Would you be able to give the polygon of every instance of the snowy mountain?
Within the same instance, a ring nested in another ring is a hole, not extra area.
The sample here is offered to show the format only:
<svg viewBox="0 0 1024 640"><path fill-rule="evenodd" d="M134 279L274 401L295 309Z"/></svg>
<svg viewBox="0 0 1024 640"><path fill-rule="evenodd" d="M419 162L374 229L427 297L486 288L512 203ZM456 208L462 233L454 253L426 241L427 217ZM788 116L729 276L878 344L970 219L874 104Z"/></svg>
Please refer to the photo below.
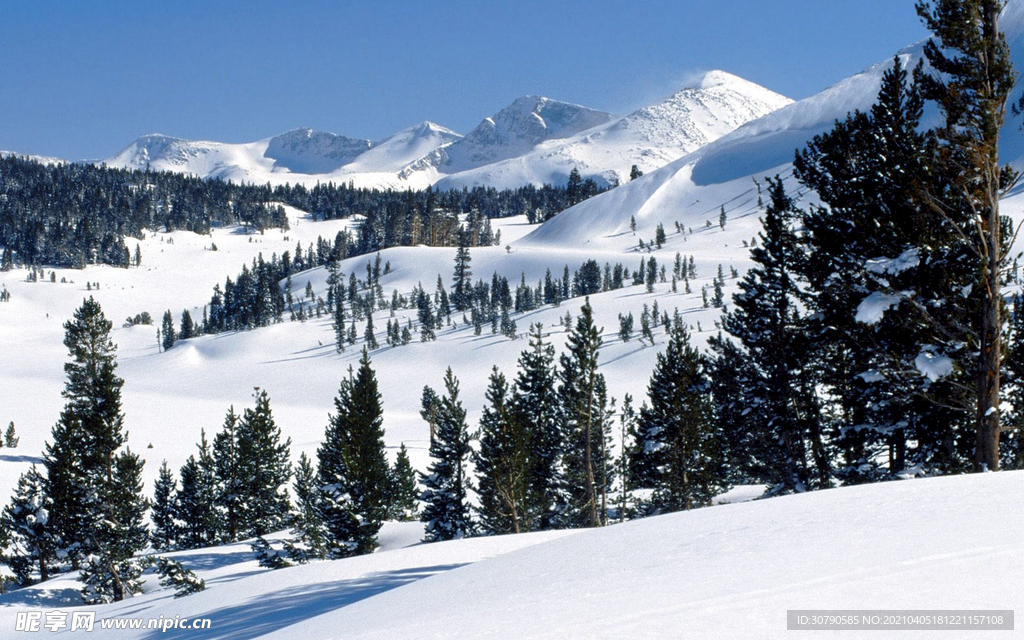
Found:
<svg viewBox="0 0 1024 640"><path fill-rule="evenodd" d="M378 142L304 128L255 142L236 144L205 141L191 141L158 134L148 135L138 139L116 155L103 161L109 166L142 170L148 168L193 174L202 177L245 182L281 184L285 183L353 180L360 186L393 186L400 182L395 173L431 152L460 138L458 134L431 122L424 122L408 128ZM405 185L423 188L427 184Z"/></svg>
<svg viewBox="0 0 1024 640"><path fill-rule="evenodd" d="M526 96L515 100L512 104L493 116L486 118L463 139L444 149L439 168L446 173L457 173L527 153L542 142L566 137L612 121L615 116L581 106L537 96Z"/></svg>
<svg viewBox="0 0 1024 640"><path fill-rule="evenodd" d="M239 144L184 140L156 134L140 138L106 162L108 166L163 169L222 179L261 183L352 181L359 186L390 188L424 188L431 184L443 188L483 185L509 189L527 184L564 184L573 167L604 184L625 180L633 163L645 171L654 170L748 122L791 102L787 98L725 72L712 71L664 101L640 109L622 118L586 107L537 96L525 96L480 123L466 137L427 121L375 142L301 128L261 141Z"/></svg>
<svg viewBox="0 0 1024 640"><path fill-rule="evenodd" d="M731 74L721 71L711 71L664 101L637 110L624 117L579 133L566 139L542 143L526 154L491 165L449 176L438 183L438 187L457 187L483 184L499 187L512 187L524 184L563 184L574 166L586 177L592 177L605 184L627 181L633 164L645 172L650 172L730 132L739 126L791 103L790 99Z"/></svg>

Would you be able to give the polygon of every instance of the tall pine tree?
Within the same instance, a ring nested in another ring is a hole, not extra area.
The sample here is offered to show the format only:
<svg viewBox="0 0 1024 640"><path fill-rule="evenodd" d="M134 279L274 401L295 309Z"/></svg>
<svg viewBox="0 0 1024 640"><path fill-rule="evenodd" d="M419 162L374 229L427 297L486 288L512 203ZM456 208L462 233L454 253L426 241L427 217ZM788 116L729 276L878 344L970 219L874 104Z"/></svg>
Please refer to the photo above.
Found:
<svg viewBox="0 0 1024 640"><path fill-rule="evenodd" d="M364 348L357 372L342 380L335 402L335 414L330 416L323 443L318 450L318 478L320 489L319 514L327 533L327 551L329 558L371 553L377 546L376 536L387 513L390 480L389 469L384 450L383 410L377 381L368 354Z"/></svg>
<svg viewBox="0 0 1024 640"><path fill-rule="evenodd" d="M471 451L465 410L459 398L459 384L449 366L444 379L446 395L437 397L436 432L430 446L431 463L423 480L425 489L420 499L426 503L420 519L426 524L424 542L458 539L474 534L474 524L471 519L467 499L466 465Z"/></svg>

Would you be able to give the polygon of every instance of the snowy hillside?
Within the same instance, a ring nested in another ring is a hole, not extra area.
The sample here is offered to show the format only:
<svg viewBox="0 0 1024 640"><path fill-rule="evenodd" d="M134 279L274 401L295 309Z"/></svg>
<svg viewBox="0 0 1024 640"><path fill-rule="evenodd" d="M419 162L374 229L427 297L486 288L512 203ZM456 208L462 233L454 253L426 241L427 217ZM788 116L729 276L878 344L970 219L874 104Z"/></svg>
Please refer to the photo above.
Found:
<svg viewBox="0 0 1024 640"><path fill-rule="evenodd" d="M693 638L738 640L788 637L785 612L792 609L1012 609L1020 603L1016 580L1024 568L1024 545L1019 536L1019 515L1024 506L1024 471L853 487L741 504L731 504L615 525L600 530L549 532L416 545L415 525L393 523L382 530L382 549L373 555L270 571L258 567L244 544L174 554L207 581L208 590L179 600L150 581L145 593L122 603L84 608L96 612L95 638L154 638L159 631L102 630L100 621L119 617L144 619L209 618L209 630L176 632L190 637L232 639L355 638ZM13 630L17 611L67 605L77 584L61 578L44 588L33 587L0 597L0 625ZM875 631L845 632L843 638L892 637ZM931 632L903 633L900 638L931 637ZM936 527L941 522L958 522L958 527Z"/></svg>
<svg viewBox="0 0 1024 640"><path fill-rule="evenodd" d="M732 131L737 127L793 102L765 88L723 71L712 71L662 102L642 108L624 117L564 139L541 144L527 154L491 165L453 175L439 181L438 187L457 187L484 184L499 187L512 187L524 184L564 184L574 166L586 177L593 177L603 184L628 181L632 164L645 172L650 172Z"/></svg>

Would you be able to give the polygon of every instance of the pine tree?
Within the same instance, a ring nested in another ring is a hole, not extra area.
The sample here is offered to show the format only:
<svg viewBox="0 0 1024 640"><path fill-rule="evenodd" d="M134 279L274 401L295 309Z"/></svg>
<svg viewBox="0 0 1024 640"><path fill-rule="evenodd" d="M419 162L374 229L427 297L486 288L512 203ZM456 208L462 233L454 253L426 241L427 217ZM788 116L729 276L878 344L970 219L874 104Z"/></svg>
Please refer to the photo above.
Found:
<svg viewBox="0 0 1024 640"><path fill-rule="evenodd" d="M176 340L176 333L174 327L174 319L169 309L167 310L162 319L161 331L162 341L162 346L164 350L168 350L173 347Z"/></svg>
<svg viewBox="0 0 1024 640"><path fill-rule="evenodd" d="M458 246L455 259L455 266L453 278L452 302L456 311L463 312L469 309L471 300L471 282L472 272L470 266L471 258L469 250L469 233L461 226L458 235Z"/></svg>
<svg viewBox="0 0 1024 640"><path fill-rule="evenodd" d="M153 547L159 551L176 549L178 533L175 518L175 510L177 483L165 459L159 471L158 477L154 485L154 494L151 517L154 527L153 533L151 538Z"/></svg>
<svg viewBox="0 0 1024 640"><path fill-rule="evenodd" d="M0 529L7 533L8 539L2 560L12 568L21 586L31 584L33 575L37 573L41 582L49 579L59 543L49 522L49 513L52 509L52 504L45 491L46 482L34 464L28 471L21 475L10 504L6 506L0 519Z"/></svg>
<svg viewBox="0 0 1024 640"><path fill-rule="evenodd" d="M11 420L4 434L4 446L8 448L17 448L19 443L20 439L16 434L14 422Z"/></svg>
<svg viewBox="0 0 1024 640"><path fill-rule="evenodd" d="M424 542L430 542L457 539L472 535L475 529L469 512L465 466L471 451L465 411L458 396L459 384L449 367L444 380L446 395L438 397L436 434L430 444L430 454L432 461L422 482L426 488L420 499L426 504L420 519L426 524Z"/></svg>
<svg viewBox="0 0 1024 640"><path fill-rule="evenodd" d="M227 412L222 430L214 437L212 454L217 482L217 494L216 503L222 514L220 529L222 538L229 543L238 540L242 530L242 521L244 506L243 480L238 443L238 428L239 418L231 406ZM184 480L184 468L182 475Z"/></svg>
<svg viewBox="0 0 1024 640"><path fill-rule="evenodd" d="M219 506L222 496L217 475L218 463L205 436L205 432L201 432L198 457L191 454L179 471L181 486L177 493L174 508L174 513L177 524L177 535L178 547L186 549L205 547L217 544L222 532L222 512ZM233 413L229 413L229 419L233 420Z"/></svg>
<svg viewBox="0 0 1024 640"><path fill-rule="evenodd" d="M284 527L289 517L290 507L287 486L291 473L289 459L290 437L282 443L280 429L274 421L267 392L257 388L254 393L255 406L244 410L235 432L238 457L239 478L240 534L245 537L262 536Z"/></svg>
<svg viewBox="0 0 1024 640"><path fill-rule="evenodd" d="M295 510L291 524L292 538L285 543L285 549L288 556L292 561L303 563L315 558L323 558L326 554L326 533L320 514L320 487L316 471L307 455L302 452L295 469L293 488L295 496Z"/></svg>
<svg viewBox="0 0 1024 640"><path fill-rule="evenodd" d="M998 18L1005 4L1004 0L938 0L917 3L918 15L937 38L925 41L924 52L932 71L919 70L915 75L925 97L938 103L945 120L935 133L938 141L931 159L938 175L938 187L929 194L932 211L961 228L964 247L974 267L976 279L972 294L976 307L973 329L977 338L973 341L977 356L975 388L975 471L999 470L1000 408L1000 375L1005 349L1003 337L1003 275L1010 252L1010 238L1004 236L1012 227L1000 216L999 200L1016 181L1016 173L1008 167L1000 167L998 153L1000 131L1004 121L1006 100L1016 81L1006 37L999 29Z"/></svg>
<svg viewBox="0 0 1024 640"><path fill-rule="evenodd" d="M389 468L384 451L383 412L377 381L365 348L357 372L342 381L335 402L336 413L330 417L323 444L318 450L318 473L321 494L319 500L320 516L327 533L327 555L334 558L370 553L377 547L376 536L387 513L390 484Z"/></svg>
<svg viewBox="0 0 1024 640"><path fill-rule="evenodd" d="M750 360L757 368L757 376L742 393L750 407L751 423L761 434L767 450L761 458L766 466L763 480L772 486L773 491L803 491L828 485L830 472L822 434L820 409L817 404L816 381L809 366L810 350L798 304L801 294L796 277L804 258L792 228L794 206L780 179L769 180L770 202L763 220L762 246L750 251L755 265L739 284L740 292L734 296L735 310L723 317L723 328L739 339Z"/></svg>
<svg viewBox="0 0 1024 640"><path fill-rule="evenodd" d="M148 536L143 520L147 502L141 495L141 460L126 450L120 451L125 442L121 409L121 388L124 382L116 374L115 346L109 336L112 325L105 317L99 304L90 296L65 325L65 343L72 360L64 365L67 380L63 394L67 402L43 458L47 472L46 493L53 506L49 517L61 551L75 568L88 556L90 566L82 575L87 598L118 601L138 590L130 564L131 556L145 546Z"/></svg>
<svg viewBox="0 0 1024 640"><path fill-rule="evenodd" d="M559 402L555 387L554 347L544 340L542 323L531 325L529 346L519 357L517 375L512 388L511 408L514 422L528 429L530 470L527 499L524 511L525 530L545 530L555 528L565 507L564 480L561 471L561 456L565 445L559 418Z"/></svg>
<svg viewBox="0 0 1024 640"><path fill-rule="evenodd" d="M189 339L198 335L195 324L192 319L190 312L186 309L182 310L180 329L177 338L181 340Z"/></svg>
<svg viewBox="0 0 1024 640"><path fill-rule="evenodd" d="M388 519L402 521L418 520L418 505L417 500L420 493L416 473L411 464L405 444L402 443L390 472L390 490L388 502L389 508Z"/></svg>
<svg viewBox="0 0 1024 640"><path fill-rule="evenodd" d="M641 407L637 429L640 436L640 445L633 453L641 459L631 466L647 470L646 486L654 490L652 505L656 513L686 510L710 504L713 497L727 488L720 438L713 421L710 386L702 356L689 342L689 336L680 318L676 315L666 350L659 354L648 388L649 403Z"/></svg>
<svg viewBox="0 0 1024 640"><path fill-rule="evenodd" d="M610 412L604 377L598 371L598 353L602 345L601 332L594 323L592 308L587 298L567 339L566 352L560 357L558 394L562 402L560 419L565 441L563 457L568 501L564 522L569 527L601 526L606 523L607 509L607 495L613 474L609 456Z"/></svg>
<svg viewBox="0 0 1024 640"><path fill-rule="evenodd" d="M531 462L529 455L529 432L525 425L517 422L510 403L508 384L504 376L494 366L485 396L487 402L480 421L479 440L479 450L472 453L477 472L477 490L480 505L478 509L481 527L485 532L497 534L523 532L527 525L525 509L530 480Z"/></svg>
<svg viewBox="0 0 1024 640"><path fill-rule="evenodd" d="M143 486L141 476L144 463L137 455L126 449L114 458L110 478L110 485L117 488L103 502L102 520L98 522L93 534L97 550L87 558L80 574L83 583L82 594L87 603L104 603L121 601L127 596L141 591L140 579L143 569L141 562L134 556L148 544L148 531L144 521L149 502L142 494Z"/></svg>
<svg viewBox="0 0 1024 640"><path fill-rule="evenodd" d="M970 369L968 340L963 330L970 322L962 293L976 275L958 245L960 234L953 226L931 213L921 188L933 181L927 160L935 141L919 131L923 102L917 87L908 84L908 73L897 58L883 76L877 100L868 112L852 114L831 131L814 138L795 160L795 176L819 195L822 205L804 215L808 257L801 270L809 285L815 341L823 380L835 398L835 442L842 454L836 465L836 474L847 484L895 476L911 466L926 474L959 470L967 457L959 433L966 427L964 409L972 402L961 390L971 384L959 374L935 380L921 374L916 363L924 351L962 363L956 368ZM860 312L884 302L890 309L880 315ZM935 324L935 309L943 308L941 325Z"/></svg>

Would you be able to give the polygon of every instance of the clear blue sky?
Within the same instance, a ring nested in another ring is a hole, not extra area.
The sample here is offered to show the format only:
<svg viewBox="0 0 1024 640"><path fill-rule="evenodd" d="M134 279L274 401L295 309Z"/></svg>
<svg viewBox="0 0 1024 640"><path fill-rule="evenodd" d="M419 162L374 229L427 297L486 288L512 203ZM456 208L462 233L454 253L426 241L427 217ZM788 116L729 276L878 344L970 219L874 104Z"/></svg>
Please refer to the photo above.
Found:
<svg viewBox="0 0 1024 640"><path fill-rule="evenodd" d="M621 114L673 93L692 73L719 67L799 100L884 58L926 35L914 12L912 0L686 0L618 2L443 0L332 2L278 1L204 2L0 0L0 149L77 159L109 157L140 135L156 132L187 138L237 142L252 141L303 126L374 140L426 119L464 133L520 95L539 94Z"/></svg>

